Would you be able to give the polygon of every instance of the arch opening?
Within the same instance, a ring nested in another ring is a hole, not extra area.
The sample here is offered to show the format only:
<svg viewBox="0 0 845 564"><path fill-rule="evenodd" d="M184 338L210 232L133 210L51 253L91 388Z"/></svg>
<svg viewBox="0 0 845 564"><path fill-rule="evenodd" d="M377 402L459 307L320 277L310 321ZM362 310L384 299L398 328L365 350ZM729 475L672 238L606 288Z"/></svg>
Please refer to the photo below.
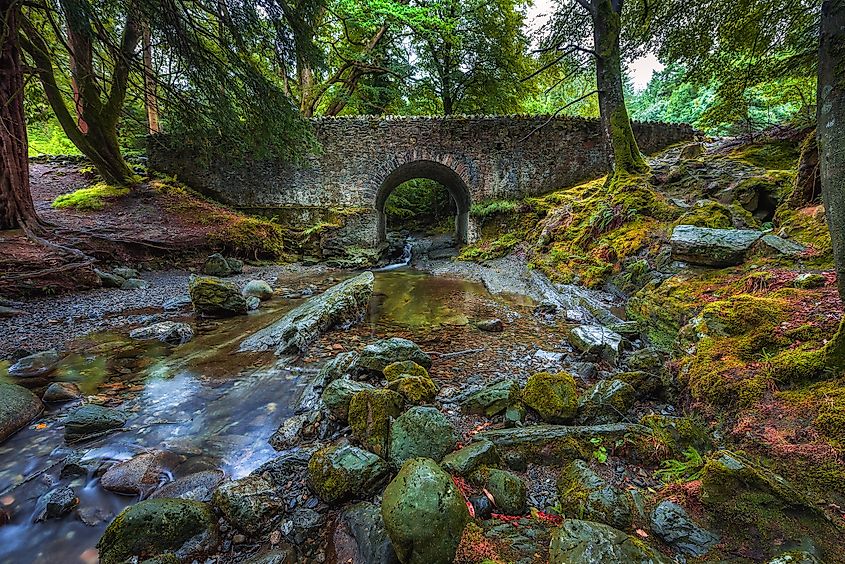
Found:
<svg viewBox="0 0 845 564"><path fill-rule="evenodd" d="M378 216L378 231L379 243L387 241L387 231L388 223L385 209L388 199L397 187L414 179L425 179L433 181L445 188L451 198L455 216L455 225L454 236L457 244L462 244L468 242L469 215L471 200L468 187L459 174L449 167L438 162L425 160L418 160L399 166L386 177L379 188L376 199L376 209Z"/></svg>

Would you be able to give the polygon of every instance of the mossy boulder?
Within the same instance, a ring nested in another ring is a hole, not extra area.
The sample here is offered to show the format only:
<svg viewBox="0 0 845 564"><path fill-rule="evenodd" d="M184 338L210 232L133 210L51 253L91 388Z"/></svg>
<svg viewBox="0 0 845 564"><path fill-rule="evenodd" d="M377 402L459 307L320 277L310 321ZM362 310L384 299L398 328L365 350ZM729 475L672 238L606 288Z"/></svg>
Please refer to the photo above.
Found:
<svg viewBox="0 0 845 564"><path fill-rule="evenodd" d="M189 293L195 310L198 314L211 317L227 317L246 314L248 310L246 300L234 284L209 276L194 277L189 284Z"/></svg>
<svg viewBox="0 0 845 564"><path fill-rule="evenodd" d="M710 451L713 447L712 439L706 428L701 423L690 417L675 417L656 414L649 414L642 417L638 423L651 429L656 441L667 449L672 455L677 456L689 448L693 448L702 454Z"/></svg>
<svg viewBox="0 0 845 564"><path fill-rule="evenodd" d="M617 422L624 419L628 411L633 405L637 393L630 384L617 379L601 380L592 386L580 397L578 402L577 421L582 424L596 424Z"/></svg>
<svg viewBox="0 0 845 564"><path fill-rule="evenodd" d="M402 396L396 392L386 389L379 389L375 390L365 390L354 395L349 403L348 418L353 435L364 447L380 456L387 456L387 444L391 418L396 418L401 414L404 403Z"/></svg>
<svg viewBox="0 0 845 564"><path fill-rule="evenodd" d="M711 200L700 200L690 209L683 214L675 223L675 225L690 225L718 229L729 229L734 227L733 217L730 210L727 206Z"/></svg>
<svg viewBox="0 0 845 564"><path fill-rule="evenodd" d="M816 273L805 273L798 275L793 283L794 287L802 289L813 289L823 287L826 283L826 279L823 275Z"/></svg>
<svg viewBox="0 0 845 564"><path fill-rule="evenodd" d="M43 404L32 392L18 385L0 382L0 444L26 425L42 412Z"/></svg>
<svg viewBox="0 0 845 564"><path fill-rule="evenodd" d="M212 504L224 517L233 526L248 535L255 535L269 528L274 518L284 512L285 502L268 480L258 475L252 475L236 480L226 482L216 489L212 497Z"/></svg>
<svg viewBox="0 0 845 564"><path fill-rule="evenodd" d="M413 376L417 377L428 378L430 377L426 368L417 363L412 360L407 360L405 361L395 362L388 365L384 368L383 373L384 376L388 382L392 382L401 377Z"/></svg>
<svg viewBox="0 0 845 564"><path fill-rule="evenodd" d="M493 503L498 513L509 515L520 515L525 512L527 500L527 488L523 480L511 472L495 468L482 467L470 476L470 481L479 487L486 489L493 498Z"/></svg>
<svg viewBox="0 0 845 564"><path fill-rule="evenodd" d="M378 341L364 347L356 363L356 367L365 371L377 373L382 373L387 366L398 362L411 361L427 369L431 367L432 363L431 358L410 340L395 337Z"/></svg>
<svg viewBox="0 0 845 564"><path fill-rule="evenodd" d="M519 385L515 380L505 379L488 386L478 391L471 394L460 402L464 411L470 413L483 415L491 417L506 410L507 408L520 400L521 394Z"/></svg>
<svg viewBox="0 0 845 564"><path fill-rule="evenodd" d="M569 335L569 339L572 344L582 352L602 358L611 364L615 365L622 349L622 336L618 333L600 325L581 325L572 329Z"/></svg>
<svg viewBox="0 0 845 564"><path fill-rule="evenodd" d="M32 378L46 376L55 370L61 358L58 352L54 350L46 350L19 359L8 368L8 375L18 378Z"/></svg>
<svg viewBox="0 0 845 564"><path fill-rule="evenodd" d="M500 462L500 458L497 450L494 444L487 440L482 440L471 443L461 449L445 456L442 461L441 465L443 469L450 473L462 476L466 476L482 466L497 466Z"/></svg>
<svg viewBox="0 0 845 564"><path fill-rule="evenodd" d="M324 503L334 504L351 499L368 497L389 477L389 466L384 460L372 453L347 444L337 444L320 449L311 458L308 464L308 484Z"/></svg>
<svg viewBox="0 0 845 564"><path fill-rule="evenodd" d="M387 385L388 389L395 391L402 395L409 404L425 404L433 402L437 394L437 387L431 378L415 376L403 376L394 380Z"/></svg>
<svg viewBox="0 0 845 564"><path fill-rule="evenodd" d="M206 556L215 551L220 538L215 518L207 503L178 499L153 499L142 501L129 507L119 514L109 526L97 544L101 564L119 564L135 559L142 561L152 558L174 558L180 562L203 561Z"/></svg>
<svg viewBox="0 0 845 564"><path fill-rule="evenodd" d="M585 461L579 459L571 462L562 470L557 480L558 499L565 517L585 519L600 522L619 529L626 529L631 525L632 515L630 498L626 493L612 486L592 470Z"/></svg>
<svg viewBox="0 0 845 564"><path fill-rule="evenodd" d="M394 479L384 491L381 509L385 527L398 557L403 564L449 564L453 562L464 528L471 519L463 497L448 474L431 459L418 458L407 461Z"/></svg>
<svg viewBox="0 0 845 564"><path fill-rule="evenodd" d="M206 260L202 268L203 274L216 277L225 277L243 272L243 262L237 259L225 257L218 252L209 256Z"/></svg>
<svg viewBox="0 0 845 564"><path fill-rule="evenodd" d="M364 391L376 391L375 387L369 384L352 380L348 378L339 378L329 383L325 388L321 396L322 401L334 417L345 422L348 418L349 406L353 397L357 394Z"/></svg>
<svg viewBox="0 0 845 564"><path fill-rule="evenodd" d="M65 417L65 439L69 442L74 442L90 438L98 437L123 427L128 419L127 414L122 411L92 404L88 404L77 409Z"/></svg>
<svg viewBox="0 0 845 564"><path fill-rule="evenodd" d="M669 500L663 500L653 510L650 517L652 531L662 540L680 552L693 557L702 557L715 545L719 542L719 536L701 527L693 521L683 507Z"/></svg>
<svg viewBox="0 0 845 564"><path fill-rule="evenodd" d="M640 564L669 564L671 560L663 556L640 540L608 525L576 519L568 519L558 528L553 531L550 545L549 564L609 564L613 563Z"/></svg>
<svg viewBox="0 0 845 564"><path fill-rule="evenodd" d="M553 374L546 372L540 372L529 377L522 394L522 400L528 407L536 411L545 422L565 422L570 420L575 416L577 408L577 391L573 376L565 372Z"/></svg>
<svg viewBox="0 0 845 564"><path fill-rule="evenodd" d="M667 388L661 376L648 372L638 370L618 373L613 376L614 380L624 382L633 388L636 397L642 399L656 399L664 395Z"/></svg>
<svg viewBox="0 0 845 564"><path fill-rule="evenodd" d="M457 431L447 417L434 407L413 407L396 419L390 427L388 452L390 462L397 468L402 466L409 458L429 458L437 462L454 449L459 437Z"/></svg>

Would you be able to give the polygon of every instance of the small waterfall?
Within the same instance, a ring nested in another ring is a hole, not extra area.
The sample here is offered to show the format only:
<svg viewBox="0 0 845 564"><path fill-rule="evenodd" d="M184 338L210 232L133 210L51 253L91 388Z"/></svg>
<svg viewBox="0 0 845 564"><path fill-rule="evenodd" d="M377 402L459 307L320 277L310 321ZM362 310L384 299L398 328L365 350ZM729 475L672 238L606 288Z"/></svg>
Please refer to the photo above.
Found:
<svg viewBox="0 0 845 564"><path fill-rule="evenodd" d="M387 271L397 269L409 265L411 261L412 257L412 245L410 241L406 241L404 245L402 254L398 261L376 270L381 271Z"/></svg>

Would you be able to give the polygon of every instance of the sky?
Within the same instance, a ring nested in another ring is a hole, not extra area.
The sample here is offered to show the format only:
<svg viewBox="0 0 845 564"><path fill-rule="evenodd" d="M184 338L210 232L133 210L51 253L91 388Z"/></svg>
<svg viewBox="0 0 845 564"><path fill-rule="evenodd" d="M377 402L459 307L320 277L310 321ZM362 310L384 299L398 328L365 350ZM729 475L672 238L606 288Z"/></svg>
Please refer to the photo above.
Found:
<svg viewBox="0 0 845 564"><path fill-rule="evenodd" d="M634 60L627 65L627 69L633 84L635 90L639 91L645 88L653 73L663 70L664 65L660 63L654 54L648 54L645 56ZM527 21L529 33L540 28L545 22L550 14L553 10L554 0L534 0L533 5L527 9Z"/></svg>

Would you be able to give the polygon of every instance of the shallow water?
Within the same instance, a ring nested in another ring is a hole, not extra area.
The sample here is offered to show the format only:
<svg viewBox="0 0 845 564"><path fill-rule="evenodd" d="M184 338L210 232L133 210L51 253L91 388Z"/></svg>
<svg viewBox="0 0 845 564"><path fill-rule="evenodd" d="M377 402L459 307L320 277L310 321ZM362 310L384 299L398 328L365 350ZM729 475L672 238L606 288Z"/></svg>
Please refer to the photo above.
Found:
<svg viewBox="0 0 845 564"><path fill-rule="evenodd" d="M292 411L310 372L325 360L306 359L287 367L277 367L271 355L234 354L237 345L245 335L275 320L300 301L274 300L249 317L200 324L194 341L174 349L158 344L131 342L123 335L107 333L87 338L79 351L65 358L51 379L76 382L87 396L95 396L99 403L118 405L131 415L124 431L90 442L70 447L64 444L62 419L69 406L52 407L38 420L0 446L0 563L96 562L94 547L111 518L138 498L115 495L102 489L94 474L71 481L58 479L66 456L76 451L86 459L108 462L125 460L145 450L166 449L181 456L181 463L167 470L173 479L205 469L219 468L232 478L244 477L276 454L266 441ZM525 300L490 296L480 284L455 279L439 278L405 268L376 272L376 284L367 319L359 329L379 337L399 331L414 333L445 326L462 327L504 305L525 305ZM59 484L72 486L80 500L78 508L64 519L32 524L37 498ZM99 523L86 526L79 514ZM0 367L0 378L8 377Z"/></svg>

